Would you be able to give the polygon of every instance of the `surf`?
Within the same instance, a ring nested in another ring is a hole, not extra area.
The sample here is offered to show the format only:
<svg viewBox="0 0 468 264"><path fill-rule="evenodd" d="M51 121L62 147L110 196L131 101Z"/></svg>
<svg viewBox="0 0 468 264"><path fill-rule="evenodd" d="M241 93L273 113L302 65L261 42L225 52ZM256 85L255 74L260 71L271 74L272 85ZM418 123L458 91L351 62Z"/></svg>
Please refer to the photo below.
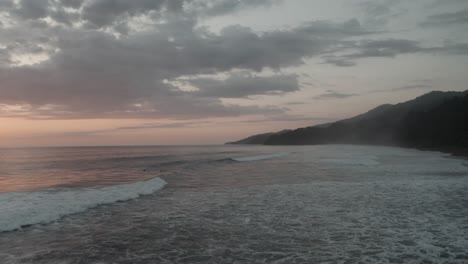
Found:
<svg viewBox="0 0 468 264"><path fill-rule="evenodd" d="M27 192L0 193L0 232L12 231L20 229L27 226L38 224L46 224L60 219L65 216L83 212L96 206L135 199L143 195L151 194L161 190L167 183L162 179L157 177L149 180L126 184L102 187L97 187L66 189L51 189L43 191Z"/></svg>
<svg viewBox="0 0 468 264"><path fill-rule="evenodd" d="M243 162L247 162L264 160L284 157L289 155L291 153L285 152L279 152L281 153L276 153L260 155L250 156L241 157L231 158L234 161Z"/></svg>

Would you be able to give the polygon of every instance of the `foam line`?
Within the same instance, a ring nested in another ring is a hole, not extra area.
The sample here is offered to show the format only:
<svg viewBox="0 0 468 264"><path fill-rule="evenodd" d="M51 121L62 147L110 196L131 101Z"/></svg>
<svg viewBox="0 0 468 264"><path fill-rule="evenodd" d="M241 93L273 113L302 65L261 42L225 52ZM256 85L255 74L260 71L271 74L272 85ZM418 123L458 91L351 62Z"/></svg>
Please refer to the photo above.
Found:
<svg viewBox="0 0 468 264"><path fill-rule="evenodd" d="M21 192L0 194L0 232L16 230L28 225L49 223L68 215L82 212L90 208L100 205L113 203L119 201L124 201L137 198L142 195L151 194L161 189L166 185L165 181L159 178L152 178L154 179L135 183L96 188L64 189L33 192Z"/></svg>
<svg viewBox="0 0 468 264"><path fill-rule="evenodd" d="M283 157L289 155L289 153L285 152L280 152L282 153L277 153L262 155L250 156L244 157L232 158L232 160L242 162L254 161L270 159L275 158Z"/></svg>

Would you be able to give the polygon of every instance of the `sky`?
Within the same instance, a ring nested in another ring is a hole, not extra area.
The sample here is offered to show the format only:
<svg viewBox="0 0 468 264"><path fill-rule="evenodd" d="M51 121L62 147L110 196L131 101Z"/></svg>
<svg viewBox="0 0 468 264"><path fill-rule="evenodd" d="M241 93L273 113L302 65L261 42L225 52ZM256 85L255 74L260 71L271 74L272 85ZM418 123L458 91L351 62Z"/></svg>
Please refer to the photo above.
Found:
<svg viewBox="0 0 468 264"><path fill-rule="evenodd" d="M55 146L220 144L255 134L327 123L357 115L382 104L404 102L433 90L448 91L462 91L468 89L468 0L153 0L0 0L0 147Z"/></svg>

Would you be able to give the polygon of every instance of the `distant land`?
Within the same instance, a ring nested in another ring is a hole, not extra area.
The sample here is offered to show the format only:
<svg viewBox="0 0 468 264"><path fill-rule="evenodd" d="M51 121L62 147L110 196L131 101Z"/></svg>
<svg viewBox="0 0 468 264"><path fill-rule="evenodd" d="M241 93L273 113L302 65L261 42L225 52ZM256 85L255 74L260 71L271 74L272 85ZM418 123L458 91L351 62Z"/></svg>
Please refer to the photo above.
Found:
<svg viewBox="0 0 468 264"><path fill-rule="evenodd" d="M226 144L251 144L274 145L304 145L327 144L358 144L395 146L449 152L455 155L468 156L468 90L463 92L449 92L433 91L409 101L393 105L389 104L379 106L365 113L349 119L342 120L332 123L313 126L291 130L256 135L234 142L230 142Z"/></svg>

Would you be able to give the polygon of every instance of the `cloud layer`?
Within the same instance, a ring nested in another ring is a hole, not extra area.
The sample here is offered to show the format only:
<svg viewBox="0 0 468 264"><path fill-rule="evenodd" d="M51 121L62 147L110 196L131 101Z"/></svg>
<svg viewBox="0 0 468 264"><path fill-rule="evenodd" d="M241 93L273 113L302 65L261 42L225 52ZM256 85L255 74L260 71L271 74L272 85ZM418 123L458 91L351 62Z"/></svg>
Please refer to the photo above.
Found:
<svg viewBox="0 0 468 264"><path fill-rule="evenodd" d="M326 20L315 20L280 29L258 32L249 27L237 25L228 26L216 32L202 25L199 21L249 9L270 7L282 2L277 0L142 0L0 0L0 115L55 119L104 118L168 118L179 119L247 115L275 115L287 113L287 108L279 106L245 106L223 103L223 98L248 98L259 95L266 96L283 95L301 90L300 77L294 74L284 73L284 69L304 65L307 60L317 58L324 63L349 67L354 66L363 58L391 58L403 54L468 54L468 44L448 42L442 45L423 45L421 41L395 38L381 38L383 32L366 27L356 19ZM382 1L376 4L368 1L362 5L371 20L387 21L395 15L394 2ZM428 16L423 25L442 25L466 22L466 10ZM315 99L351 97L355 95L328 91ZM185 90L180 80L197 89Z"/></svg>
<svg viewBox="0 0 468 264"><path fill-rule="evenodd" d="M190 118L283 113L286 108L230 105L223 104L220 98L240 98L255 95L275 95L293 92L300 90L297 76L281 74L260 77L247 72L260 72L270 69L276 71L284 68L303 64L306 58L326 53L344 38L369 34L356 19L339 24L326 21L309 22L288 30L280 30L258 33L247 27L229 26L215 33L197 25L197 18L204 16L213 16L237 11L246 8L271 5L278 1L259 0L255 1L162 1L139 0L135 1L98 0L90 1L68 0L22 0L17 3L5 1L1 3L9 9L1 15L10 24L1 27L0 80L0 104L16 106L7 114L26 117L67 119L74 118ZM199 92L188 92L174 85L174 80L190 76L190 84L198 88ZM225 81L198 77L199 74L220 74L230 75ZM244 74L235 74L241 69Z"/></svg>

